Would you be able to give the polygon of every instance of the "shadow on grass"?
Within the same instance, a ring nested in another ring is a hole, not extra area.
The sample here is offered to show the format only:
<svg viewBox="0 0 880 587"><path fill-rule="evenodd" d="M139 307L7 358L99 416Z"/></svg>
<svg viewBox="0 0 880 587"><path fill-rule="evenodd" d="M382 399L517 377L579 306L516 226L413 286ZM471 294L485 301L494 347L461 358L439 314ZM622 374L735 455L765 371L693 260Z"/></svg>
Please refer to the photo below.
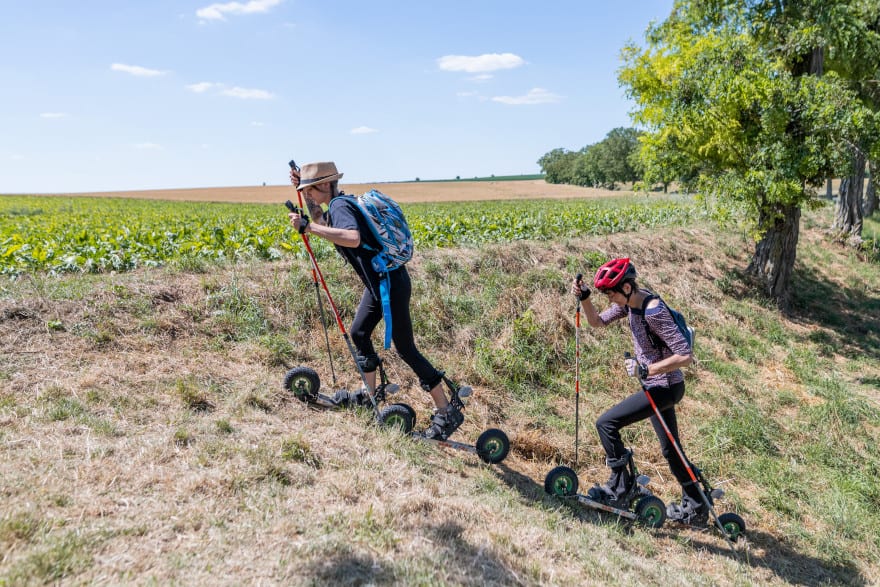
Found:
<svg viewBox="0 0 880 587"><path fill-rule="evenodd" d="M697 536L707 536L705 540L701 538L688 541L694 549L734 559L751 567L766 569L787 583L809 587L832 584L860 586L868 585L868 579L851 563L834 564L799 552L790 545L763 531L749 530L746 534L750 550L740 547L735 554L721 536L708 530L704 533L696 532ZM522 474L499 463L495 470L500 479L516 491L527 501L550 500L567 508L578 519L596 524L615 523L615 515L593 510L571 499L555 499L545 493L543 485ZM653 531L659 537L678 539L681 533L689 530L668 525ZM618 520L627 532L634 526L625 520ZM763 552L763 556L754 556L754 549Z"/></svg>
<svg viewBox="0 0 880 587"><path fill-rule="evenodd" d="M833 352L850 354L859 353L874 357L880 357L880 295L860 287L849 287L830 282L816 271L798 265L792 272L789 305L786 314L790 320L806 326L818 326L827 329L809 334L808 340ZM772 305L771 301L760 294L748 275L742 269L728 268L725 275L726 284L723 289L726 294L740 298L751 298L764 305Z"/></svg>
<svg viewBox="0 0 880 587"><path fill-rule="evenodd" d="M815 341L827 344L829 348L848 349L874 357L880 357L880 295L860 287L843 287L835 283L830 283L811 270L800 267L793 272L790 317L794 320L804 324L816 324L830 329L833 333L828 340Z"/></svg>
<svg viewBox="0 0 880 587"><path fill-rule="evenodd" d="M482 586L508 586L525 584L518 574L484 546L471 544L463 536L465 528L454 522L447 521L423 528L423 534L431 544L425 551L425 560L405 561L397 564L349 551L343 552L307 566L303 570L309 584L342 586L428 584L448 584ZM442 569L436 573L430 569Z"/></svg>
<svg viewBox="0 0 880 587"><path fill-rule="evenodd" d="M746 534L749 548L744 548L742 542L738 542L736 555L718 533L708 531L697 534L708 539L692 539L687 541L694 549L734 559L753 568L766 569L788 584L809 587L817 587L827 585L838 585L865 586L869 584L868 579L851 563L834 564L799 552L770 534L757 530L749 530ZM674 526L667 526L657 532L670 538L676 539L681 531ZM762 551L762 556L756 556L754 551Z"/></svg>

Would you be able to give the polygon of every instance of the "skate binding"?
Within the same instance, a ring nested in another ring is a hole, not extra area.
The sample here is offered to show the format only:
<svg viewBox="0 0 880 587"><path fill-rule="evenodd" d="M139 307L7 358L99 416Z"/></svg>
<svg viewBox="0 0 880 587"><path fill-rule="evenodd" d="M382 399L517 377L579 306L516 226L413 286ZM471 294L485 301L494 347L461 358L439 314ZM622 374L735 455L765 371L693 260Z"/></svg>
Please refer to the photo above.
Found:
<svg viewBox="0 0 880 587"><path fill-rule="evenodd" d="M626 455L617 460L620 464L612 470L612 476L607 484L593 486L585 495L577 493L578 479L574 470L565 466L559 466L550 471L545 478L544 488L546 493L560 497L574 498L579 502L591 508L608 512L653 528L661 528L666 519L666 507L660 499L654 496L647 486L650 480L646 475L640 475L632 457L632 451L628 450ZM618 494L611 487L621 485L622 480L623 490Z"/></svg>

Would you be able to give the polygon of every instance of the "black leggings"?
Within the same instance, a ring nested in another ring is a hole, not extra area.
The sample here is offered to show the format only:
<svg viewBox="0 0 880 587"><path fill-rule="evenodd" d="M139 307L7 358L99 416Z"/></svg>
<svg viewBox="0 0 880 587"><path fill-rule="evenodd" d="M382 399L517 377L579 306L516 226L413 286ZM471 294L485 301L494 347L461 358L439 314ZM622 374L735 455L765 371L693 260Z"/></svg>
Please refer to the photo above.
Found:
<svg viewBox="0 0 880 587"><path fill-rule="evenodd" d="M429 391L441 381L442 375L419 351L415 345L410 311L411 285L410 277L405 266L390 273L390 299L392 323L392 341L397 352L418 377L421 385ZM377 364L378 357L370 337L383 316L381 301L373 296L369 288L365 288L351 328L352 340L365 364ZM375 368L364 371L372 372Z"/></svg>
<svg viewBox="0 0 880 587"><path fill-rule="evenodd" d="M625 447L621 439L620 430L633 423L650 418L661 447L662 453L669 465L670 470L689 495L693 490L690 485L691 478L669 439L644 392L640 391L631 395L602 414L596 423L601 442L609 460L619 459L625 455ZM685 384L681 382L668 387L657 387L648 389L670 431L680 447L675 406L685 394ZM694 496L699 500L699 493Z"/></svg>

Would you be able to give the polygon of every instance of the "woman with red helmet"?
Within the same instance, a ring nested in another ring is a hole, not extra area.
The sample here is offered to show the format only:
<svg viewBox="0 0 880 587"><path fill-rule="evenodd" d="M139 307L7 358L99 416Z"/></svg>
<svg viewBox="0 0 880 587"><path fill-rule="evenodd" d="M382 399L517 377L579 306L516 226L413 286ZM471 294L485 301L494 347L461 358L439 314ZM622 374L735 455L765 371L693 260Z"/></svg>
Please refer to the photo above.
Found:
<svg viewBox="0 0 880 587"><path fill-rule="evenodd" d="M636 270L629 258L615 258L601 266L595 274L594 287L607 296L611 305L600 313L594 306L590 298L591 291L587 285L577 280L572 283L572 292L579 300L588 322L592 327L601 328L621 319L627 318L634 345L635 357L625 361L629 376L639 375L650 392L675 439L680 445L675 407L685 393L684 377L680 369L692 363L692 350L689 342L682 334L662 300L651 292L638 287ZM667 512L669 519L691 524L705 523L708 516L699 493L665 433L645 394L641 391L631 395L602 414L596 424L611 472L608 482L589 491L590 498L614 505L619 505L633 484L627 465L633 454L626 449L621 439L620 430L633 423L650 418L671 471L682 486L682 502L668 505Z"/></svg>

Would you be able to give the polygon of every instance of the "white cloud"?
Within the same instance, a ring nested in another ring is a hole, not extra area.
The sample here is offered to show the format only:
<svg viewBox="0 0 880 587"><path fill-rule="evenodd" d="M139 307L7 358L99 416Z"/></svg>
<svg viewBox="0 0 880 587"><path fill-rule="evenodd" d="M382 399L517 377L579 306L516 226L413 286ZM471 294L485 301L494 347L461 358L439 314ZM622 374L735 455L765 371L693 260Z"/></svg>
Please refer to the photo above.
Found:
<svg viewBox="0 0 880 587"><path fill-rule="evenodd" d="M475 56L470 56L448 55L437 59L438 66L441 70L448 71L463 71L469 73L481 73L516 68L526 63L521 57L511 53L492 53Z"/></svg>
<svg viewBox="0 0 880 587"><path fill-rule="evenodd" d="M257 121L253 121L249 124L254 127L264 127L265 125L265 123Z"/></svg>
<svg viewBox="0 0 880 587"><path fill-rule="evenodd" d="M161 145L155 143L149 142L145 142L141 143L137 143L132 146L136 149L143 150L160 150L162 149Z"/></svg>
<svg viewBox="0 0 880 587"><path fill-rule="evenodd" d="M111 65L111 70L118 71L141 77L152 77L164 75L168 72L151 69L139 66L115 63Z"/></svg>
<svg viewBox="0 0 880 587"><path fill-rule="evenodd" d="M354 135L368 134L372 134L378 132L378 130L367 126L360 126L355 128L351 129L350 133Z"/></svg>
<svg viewBox="0 0 880 587"><path fill-rule="evenodd" d="M525 95L513 97L511 96L501 96L493 97L492 101L510 105L529 105L536 104L557 103L563 98L542 88L534 88Z"/></svg>
<svg viewBox="0 0 880 587"><path fill-rule="evenodd" d="M471 81L478 82L482 82L489 81L495 77L491 74L485 73L484 74L480 74L467 78Z"/></svg>
<svg viewBox="0 0 880 587"><path fill-rule="evenodd" d="M225 15L239 15L246 14L265 13L279 4L284 0L251 0L244 3L237 2L217 3L198 9L196 13L199 18L205 20L225 20Z"/></svg>
<svg viewBox="0 0 880 587"><path fill-rule="evenodd" d="M210 82L199 82L201 83L191 84L186 86L189 90L195 93L203 93L211 89L220 85Z"/></svg>
<svg viewBox="0 0 880 587"><path fill-rule="evenodd" d="M46 119L57 119L64 118L68 117L68 114L63 112L46 112L40 114L40 117Z"/></svg>
<svg viewBox="0 0 880 587"><path fill-rule="evenodd" d="M256 99L267 100L275 97L272 93L264 90L243 88L235 86L231 88L220 91L221 96L222 95L244 99Z"/></svg>

